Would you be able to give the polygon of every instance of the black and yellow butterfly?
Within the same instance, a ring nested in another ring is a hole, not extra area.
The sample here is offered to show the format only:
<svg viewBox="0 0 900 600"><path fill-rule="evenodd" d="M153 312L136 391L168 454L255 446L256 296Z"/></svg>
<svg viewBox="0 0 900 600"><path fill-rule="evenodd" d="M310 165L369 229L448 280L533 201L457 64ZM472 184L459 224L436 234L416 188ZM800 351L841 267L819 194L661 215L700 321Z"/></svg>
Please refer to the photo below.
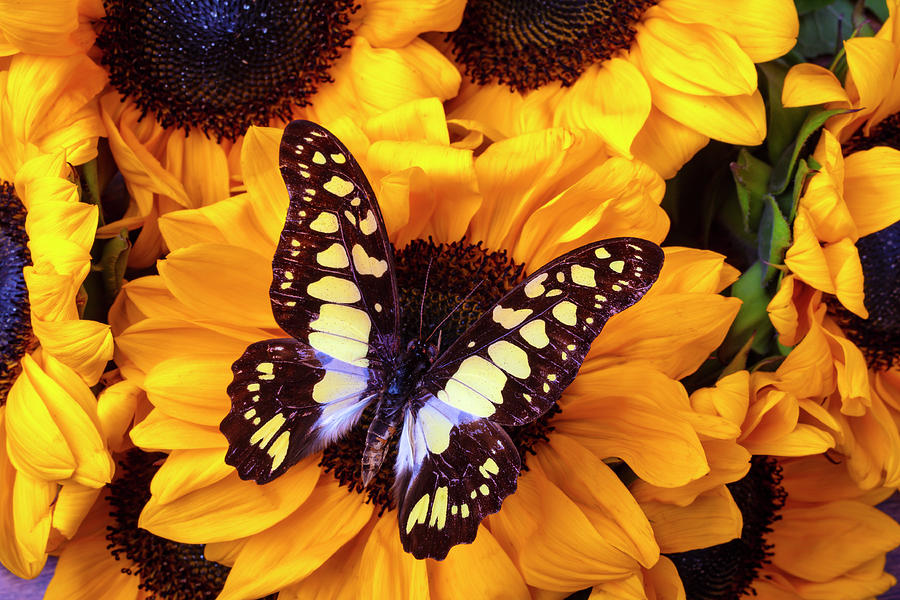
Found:
<svg viewBox="0 0 900 600"><path fill-rule="evenodd" d="M521 463L519 454L503 427L524 425L544 415L573 381L591 345L609 318L638 301L657 279L664 257L658 245L636 238L615 238L580 247L543 266L503 297L442 353L422 340L403 341L400 336L400 313L393 253L375 196L361 168L340 141L319 125L297 120L286 127L280 147L280 167L291 201L274 259L270 297L275 320L292 337L253 343L233 365L234 381L227 387L233 407L220 426L230 443L225 462L236 467L241 478L267 484L303 458L344 437L371 403L377 403L361 461L364 483L380 469L392 435L400 429L394 488L403 548L418 558L443 559L454 545L473 542L481 519L498 511L504 498L515 491Z"/></svg>

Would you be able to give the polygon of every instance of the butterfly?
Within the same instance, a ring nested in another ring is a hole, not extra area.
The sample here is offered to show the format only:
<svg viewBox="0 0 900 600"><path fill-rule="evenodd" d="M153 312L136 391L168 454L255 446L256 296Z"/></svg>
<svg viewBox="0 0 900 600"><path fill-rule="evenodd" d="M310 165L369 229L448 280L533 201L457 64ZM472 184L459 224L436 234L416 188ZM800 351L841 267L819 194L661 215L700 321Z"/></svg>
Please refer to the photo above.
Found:
<svg viewBox="0 0 900 600"><path fill-rule="evenodd" d="M275 321L291 338L265 340L250 345L232 367L234 378L227 389L232 405L220 427L229 444L225 462L236 468L241 478L264 484L283 474L298 461L346 436L370 405L375 409L360 460L364 485L379 471L395 434L399 433L393 487L403 548L418 558L444 559L454 545L474 542L481 520L500 509L503 499L515 491L521 466L520 455L504 428L532 423L551 408L574 379L595 338L610 317L637 302L657 279L664 259L661 249L650 241L624 237L588 244L569 252L538 269L500 299L442 352L424 340L401 341L398 290L393 252L375 195L360 166L342 143L324 127L300 119L287 125L280 144L280 169L291 200L273 261L273 278L269 293Z"/></svg>

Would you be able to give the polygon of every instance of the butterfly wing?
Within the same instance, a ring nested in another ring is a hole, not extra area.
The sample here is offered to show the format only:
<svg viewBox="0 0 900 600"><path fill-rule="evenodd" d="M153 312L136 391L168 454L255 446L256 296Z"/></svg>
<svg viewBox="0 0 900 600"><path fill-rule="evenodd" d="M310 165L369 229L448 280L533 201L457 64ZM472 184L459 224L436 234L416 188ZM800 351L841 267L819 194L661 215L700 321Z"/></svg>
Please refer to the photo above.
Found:
<svg viewBox="0 0 900 600"><path fill-rule="evenodd" d="M443 558L453 545L473 541L481 519L499 509L503 499L515 491L520 462L518 453L500 426L524 426L544 414L561 396L574 379L595 338L610 317L637 302L657 279L663 262L662 250L651 242L633 238L616 238L578 248L545 265L496 303L439 357L422 379L407 414L396 469L396 495L400 513L400 533L404 548L418 557ZM461 518L463 504L468 506L468 517Z"/></svg>
<svg viewBox="0 0 900 600"><path fill-rule="evenodd" d="M290 198L286 221L274 257L270 299L276 322L295 339L271 340L251 345L233 366L234 379L228 390L233 406L220 427L230 443L225 462L237 467L240 477L263 483L272 480L297 461L345 434L354 425L367 405L378 398L383 388L382 374L397 352L398 307L393 255L379 208L367 179L349 151L327 130L309 121L294 121L286 127L280 147L280 167Z"/></svg>
<svg viewBox="0 0 900 600"><path fill-rule="evenodd" d="M378 371L343 362L293 339L273 339L252 344L233 365L234 379L227 389L232 401L232 409L219 426L229 442L225 463L236 467L241 479L252 479L262 484L275 479L304 457L319 450L340 437L355 424L368 404L380 395L383 384Z"/></svg>

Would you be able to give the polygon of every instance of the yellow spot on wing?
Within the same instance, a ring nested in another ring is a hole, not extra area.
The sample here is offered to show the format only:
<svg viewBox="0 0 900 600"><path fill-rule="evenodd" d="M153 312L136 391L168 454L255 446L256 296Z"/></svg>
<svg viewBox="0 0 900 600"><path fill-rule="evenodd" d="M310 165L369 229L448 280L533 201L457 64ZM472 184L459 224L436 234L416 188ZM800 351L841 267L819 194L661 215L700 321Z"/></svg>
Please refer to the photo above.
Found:
<svg viewBox="0 0 900 600"><path fill-rule="evenodd" d="M343 197L351 193L354 189L354 185L349 181L337 176L332 176L331 180L323 184L323 188L338 197Z"/></svg>
<svg viewBox="0 0 900 600"><path fill-rule="evenodd" d="M492 317L493 321L501 325L507 329L513 329L534 312L530 309L522 309L518 310L507 308L498 305L493 308Z"/></svg>
<svg viewBox="0 0 900 600"><path fill-rule="evenodd" d="M311 296L323 300L344 304L350 304L359 301L361 297L359 290L352 281L328 275L316 281L311 283L307 287L307 293Z"/></svg>
<svg viewBox="0 0 900 600"><path fill-rule="evenodd" d="M441 454L449 447L450 435L453 425L451 422L438 411L431 407L426 405L419 411L418 416L419 423L425 438L429 452L436 454Z"/></svg>
<svg viewBox="0 0 900 600"><path fill-rule="evenodd" d="M460 508L461 517L466 519L469 515L469 509L467 504L462 504Z"/></svg>
<svg viewBox="0 0 900 600"><path fill-rule="evenodd" d="M363 342L368 342L371 326L371 320L365 311L353 307L336 304L322 304L318 317L310 323L310 327L314 330L333 334Z"/></svg>
<svg viewBox="0 0 900 600"><path fill-rule="evenodd" d="M619 261L614 261L609 264L610 269L617 273L622 273L624 269L624 261L618 260Z"/></svg>
<svg viewBox="0 0 900 600"><path fill-rule="evenodd" d="M610 258L611 254L603 247L602 247L595 249L595 256L600 259L603 259Z"/></svg>
<svg viewBox="0 0 900 600"><path fill-rule="evenodd" d="M285 417L280 413L276 413L273 417L258 429L251 437L249 441L250 445L255 445L259 443L261 449L266 446L282 426L285 422Z"/></svg>
<svg viewBox="0 0 900 600"><path fill-rule="evenodd" d="M492 344L488 347L488 353L494 364L515 377L521 379L525 379L530 375L531 371L528 360L528 355L524 350L513 344L505 340L501 340Z"/></svg>
<svg viewBox="0 0 900 600"><path fill-rule="evenodd" d="M256 370L260 372L269 374L273 373L274 365L270 362L265 362L257 365Z"/></svg>
<svg viewBox="0 0 900 600"><path fill-rule="evenodd" d="M563 301L553 307L552 312L553 316L562 323L569 326L575 325L577 321L576 312L576 305L568 301Z"/></svg>
<svg viewBox="0 0 900 600"><path fill-rule="evenodd" d="M362 275L371 275L379 278L383 276L388 267L387 261L375 258L369 256L361 245L355 244L352 250L352 254L354 266L357 272Z"/></svg>
<svg viewBox="0 0 900 600"><path fill-rule="evenodd" d="M377 230L377 223L375 215L371 210L368 210L366 217L360 221L359 226L361 232L365 235L369 235L373 233Z"/></svg>
<svg viewBox="0 0 900 600"><path fill-rule="evenodd" d="M248 385L247 386L247 390L252 392L254 391L258 391L260 388L260 384L256 383L252 383Z"/></svg>
<svg viewBox="0 0 900 600"><path fill-rule="evenodd" d="M489 487L485 484L481 484L483 485L480 485L479 490L481 491L482 495L488 495L490 490L489 491Z"/></svg>
<svg viewBox="0 0 900 600"><path fill-rule="evenodd" d="M284 462L289 445L290 433L284 430L272 444L267 452L273 460L271 467L272 472Z"/></svg>
<svg viewBox="0 0 900 600"><path fill-rule="evenodd" d="M310 229L323 233L334 233L339 229L337 217L333 213L327 212L322 212L315 220L310 223Z"/></svg>
<svg viewBox="0 0 900 600"><path fill-rule="evenodd" d="M438 391L438 398L449 405L477 416L484 417L489 416L495 412L495 406L502 403L502 390L505 385L507 378L501 370L484 358L477 356L470 356L463 361L454 375L448 381L444 389Z"/></svg>
<svg viewBox="0 0 900 600"><path fill-rule="evenodd" d="M495 461L491 458L488 458L483 464L483 465L479 467L479 471L484 478L489 478L499 472L499 468Z"/></svg>
<svg viewBox="0 0 900 600"><path fill-rule="evenodd" d="M326 163L326 159L322 153L317 151L314 155L312 159L314 163L321 165Z"/></svg>
<svg viewBox="0 0 900 600"><path fill-rule="evenodd" d="M428 524L430 526L436 526L438 530L442 530L445 526L447 513L448 487L442 486L437 488L431 510L431 518Z"/></svg>
<svg viewBox="0 0 900 600"><path fill-rule="evenodd" d="M409 514L406 525L406 533L408 534L416 524L424 524L428 513L430 494L424 494L415 505L414 505Z"/></svg>
<svg viewBox="0 0 900 600"><path fill-rule="evenodd" d="M595 272L593 269L576 264L571 266L571 274L572 280L575 284L588 287L596 287Z"/></svg>
<svg viewBox="0 0 900 600"><path fill-rule="evenodd" d="M255 417L256 413L256 409L252 408L248 410L244 413L244 415L245 419L249 420Z"/></svg>
<svg viewBox="0 0 900 600"><path fill-rule="evenodd" d="M343 164L347 161L346 160L345 156L342 154L330 154L331 159L336 163L339 164Z"/></svg>
<svg viewBox="0 0 900 600"><path fill-rule="evenodd" d="M350 265L347 253L343 246L339 243L334 243L324 251L317 253L316 258L317 263L323 267L341 269L345 268Z"/></svg>
<svg viewBox="0 0 900 600"><path fill-rule="evenodd" d="M346 373L335 371L327 371L322 380L314 385L312 396L314 401L321 404L325 404L357 396L365 390L367 383L363 377Z"/></svg>
<svg viewBox="0 0 900 600"><path fill-rule="evenodd" d="M549 339L546 333L546 324L544 320L540 319L536 319L531 321L522 327L519 332L523 339L532 346L539 349L546 347L549 343Z"/></svg>
<svg viewBox="0 0 900 600"><path fill-rule="evenodd" d="M356 226L356 219L355 215L348 210L344 210L344 214L348 221L354 226Z"/></svg>
<svg viewBox="0 0 900 600"><path fill-rule="evenodd" d="M548 278L548 274L544 273L531 280L524 288L525 293L527 297L532 298L538 297L544 293L544 286L541 284Z"/></svg>

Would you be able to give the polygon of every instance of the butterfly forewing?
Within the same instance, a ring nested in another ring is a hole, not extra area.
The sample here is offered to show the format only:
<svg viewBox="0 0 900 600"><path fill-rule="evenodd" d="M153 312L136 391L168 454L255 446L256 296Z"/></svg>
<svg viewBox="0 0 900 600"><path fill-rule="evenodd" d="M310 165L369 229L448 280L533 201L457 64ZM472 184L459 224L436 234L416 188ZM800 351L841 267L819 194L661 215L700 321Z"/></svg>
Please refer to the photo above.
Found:
<svg viewBox="0 0 900 600"><path fill-rule="evenodd" d="M503 499L515 491L519 467L518 453L501 427L527 424L546 412L574 379L592 343L610 317L638 301L657 278L663 262L662 249L648 241L631 238L619 238L581 247L545 265L496 303L439 357L422 379L408 410L395 471L397 480L396 496L400 507L400 533L404 548L418 557L442 558L454 544L472 542L481 519L499 509ZM462 503L469 498L468 520L462 519Z"/></svg>
<svg viewBox="0 0 900 600"><path fill-rule="evenodd" d="M610 317L637 302L656 280L662 265L663 255L657 244L634 238L616 238L578 248L547 264L512 290L483 315L440 357L423 378L421 386L445 404L504 425L523 425L539 417L555 403L574 378L594 340Z"/></svg>
<svg viewBox="0 0 900 600"><path fill-rule="evenodd" d="M230 443L225 462L236 467L241 478L265 483L277 477L298 461L344 435L357 421L368 404L378 396L383 384L376 370L345 363L292 339L274 339L252 344L233 365L234 381L226 388L232 401L232 409L219 426Z"/></svg>
<svg viewBox="0 0 900 600"><path fill-rule="evenodd" d="M293 121L285 130L280 149L281 172L290 197L287 217L273 261L273 279L269 294L275 319L284 330L297 339L347 362L361 365L395 350L398 315L397 291L392 251L374 194L361 168L343 144L322 127L307 121Z"/></svg>

